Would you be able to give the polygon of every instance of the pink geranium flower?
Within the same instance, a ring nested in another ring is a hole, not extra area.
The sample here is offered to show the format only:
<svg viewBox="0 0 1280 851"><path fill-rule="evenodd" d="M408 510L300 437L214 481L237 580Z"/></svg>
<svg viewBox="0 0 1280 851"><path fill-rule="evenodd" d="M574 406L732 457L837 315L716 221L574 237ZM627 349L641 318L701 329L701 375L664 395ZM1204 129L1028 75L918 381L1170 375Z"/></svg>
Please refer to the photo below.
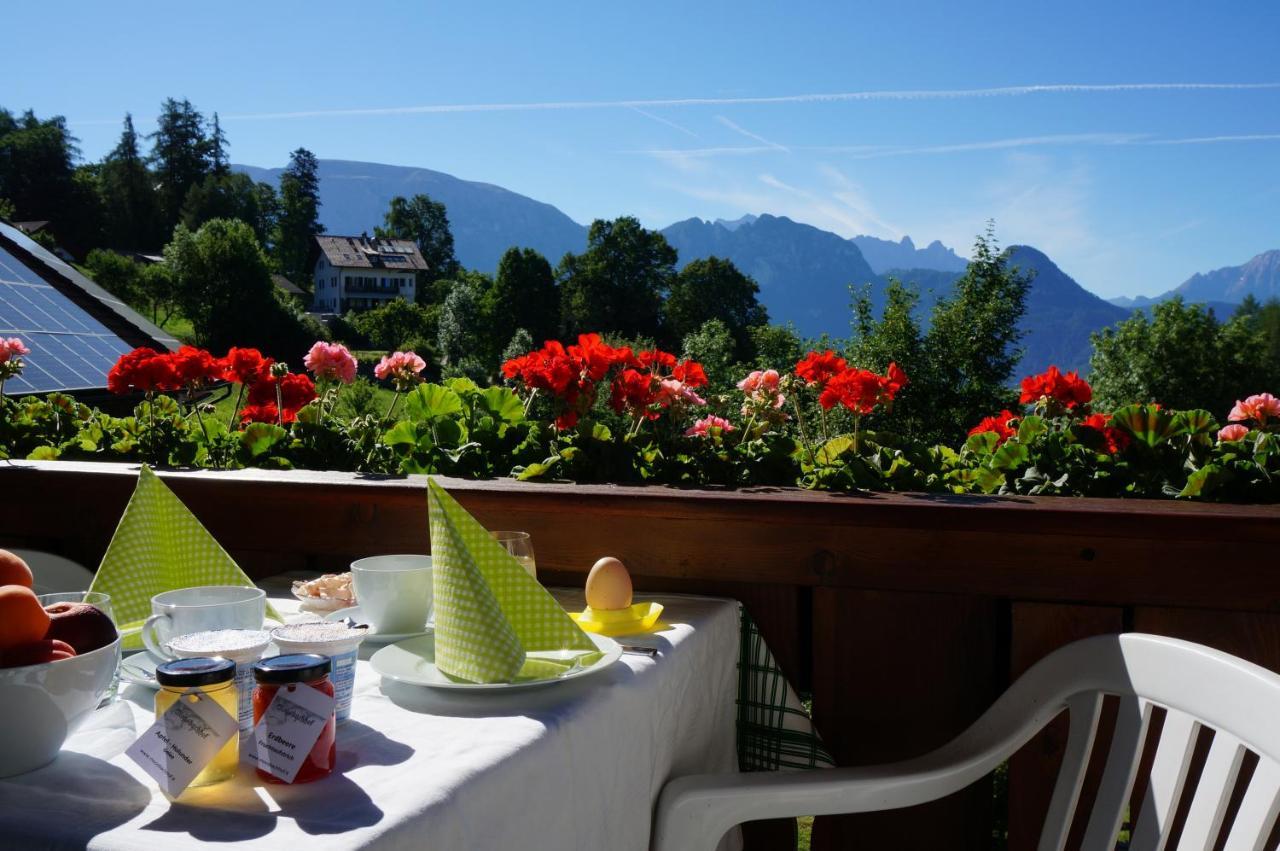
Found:
<svg viewBox="0 0 1280 851"><path fill-rule="evenodd" d="M770 369L762 371L758 370L752 372L737 385L739 389L748 394L763 392L773 393L777 391L780 379L780 375L777 370Z"/></svg>
<svg viewBox="0 0 1280 851"><path fill-rule="evenodd" d="M659 383L658 393L655 402L665 405L678 401L700 406L706 404L705 399L697 395L695 391L684 382L674 379L662 379Z"/></svg>
<svg viewBox="0 0 1280 851"><path fill-rule="evenodd" d="M1248 435L1249 430L1246 426L1238 424L1230 424L1221 429L1218 433L1218 437L1219 441L1224 442L1236 441L1244 438Z"/></svg>
<svg viewBox="0 0 1280 851"><path fill-rule="evenodd" d="M384 356L374 368L374 374L380 380L392 379L398 388L412 384L426 367L425 360L412 351L404 352L397 351L388 356Z"/></svg>
<svg viewBox="0 0 1280 851"><path fill-rule="evenodd" d="M735 430L734 426L726 419L713 415L709 415L694 423L684 434L688 437L709 437L711 427L719 428L725 434Z"/></svg>
<svg viewBox="0 0 1280 851"><path fill-rule="evenodd" d="M1249 397L1242 401L1238 401L1232 409L1228 417L1228 421L1235 422L1253 420L1264 426L1269 419L1280 419L1280 399L1268 393L1261 393Z"/></svg>
<svg viewBox="0 0 1280 851"><path fill-rule="evenodd" d="M323 341L316 341L304 359L305 366L321 379L335 379L345 383L351 383L356 378L357 360L344 345L327 343Z"/></svg>
<svg viewBox="0 0 1280 851"><path fill-rule="evenodd" d="M11 358L18 357L29 354L29 350L19 338L13 337L8 339L0 338L0 363L7 363Z"/></svg>

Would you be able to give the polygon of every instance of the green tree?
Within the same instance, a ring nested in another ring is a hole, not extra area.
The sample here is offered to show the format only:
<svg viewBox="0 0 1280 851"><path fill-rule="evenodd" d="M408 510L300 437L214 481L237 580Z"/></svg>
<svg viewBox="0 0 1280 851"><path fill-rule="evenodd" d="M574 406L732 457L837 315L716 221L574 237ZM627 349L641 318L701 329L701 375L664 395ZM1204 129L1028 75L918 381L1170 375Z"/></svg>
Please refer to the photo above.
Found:
<svg viewBox="0 0 1280 851"><path fill-rule="evenodd" d="M727 392L741 377L734 368L738 361L736 355L738 344L728 326L720 319L713 317L683 338L681 349L682 357L700 362L708 376L709 392Z"/></svg>
<svg viewBox="0 0 1280 851"><path fill-rule="evenodd" d="M1277 373L1268 367L1266 353L1268 342L1256 313L1247 312L1221 324L1210 309L1175 298L1153 306L1150 317L1141 310L1122 323L1094 334L1090 380L1094 389L1095 407L1109 409L1139 402L1157 402L1169 408L1184 409L1204 408L1223 420L1236 399L1269 389Z"/></svg>
<svg viewBox="0 0 1280 851"><path fill-rule="evenodd" d="M1008 264L1008 252L1000 252L994 236L994 227L990 224L985 233L976 238L973 254L964 275L956 281L952 294L936 303L922 344L929 361L917 370L917 374L930 380L929 386L916 389L917 397L930 407L929 422L922 419L920 438L932 441L959 442L974 423L1014 401L1011 386L1015 368L1021 357L1019 323L1023 315L1031 277Z"/></svg>
<svg viewBox="0 0 1280 851"><path fill-rule="evenodd" d="M174 278L166 263L142 265L139 273L138 284L140 304L153 323L163 327L178 310L178 292Z"/></svg>
<svg viewBox="0 0 1280 851"><path fill-rule="evenodd" d="M772 325L749 328L754 358L751 362L752 368L761 369L775 368L781 370L787 365L796 363L803 355L803 343L792 323L784 325Z"/></svg>
<svg viewBox="0 0 1280 851"><path fill-rule="evenodd" d="M41 120L30 109L19 116L0 108L0 193L13 207L13 218L20 221L43 220L51 222L49 229L57 235L59 243L76 255L83 255L100 241L102 214L97 193L96 167L76 166L79 153L75 139L67 129L65 119L60 116Z"/></svg>
<svg viewBox="0 0 1280 851"><path fill-rule="evenodd" d="M293 282L310 280L310 271L307 265L315 235L325 232L323 226L319 223L318 212L320 206L319 191L318 161L310 151L301 147L291 154L290 162L280 179L280 207L274 243L275 258L280 271Z"/></svg>
<svg viewBox="0 0 1280 851"><path fill-rule="evenodd" d="M419 275L415 288L420 302L424 300L423 294L431 289L424 285L436 280L454 278L462 268L455 257L454 241L445 205L431 199L427 194L419 194L410 199L399 196L393 198L384 217L384 225L375 229L376 236L383 238L407 239L415 242L427 267L425 273Z"/></svg>
<svg viewBox="0 0 1280 851"><path fill-rule="evenodd" d="M85 260L84 265L91 279L105 290L131 305L138 305L144 301L141 283L141 267L130 258L110 250L95 249L90 251Z"/></svg>
<svg viewBox="0 0 1280 851"><path fill-rule="evenodd" d="M580 255L566 254L557 268L564 324L569 335L585 332L616 332L626 336L659 337L661 330L662 303L676 275L677 254L661 233L644 229L635 217L622 217L612 221L595 220L589 229L587 250Z"/></svg>
<svg viewBox="0 0 1280 851"><path fill-rule="evenodd" d="M155 172L163 232L168 233L179 222L183 203L192 187L201 182L210 171L210 144L205 134L203 117L187 99L179 100L168 98L163 102L157 128L149 137L153 142L151 165Z"/></svg>
<svg viewBox="0 0 1280 851"><path fill-rule="evenodd" d="M882 373L892 361L907 374L910 383L895 398L890 428L904 435L932 440L956 431L956 424L947 422L934 410L932 399L950 375L941 373L935 366L947 357L926 348L924 335L916 316L920 297L917 289L890 277L884 293L885 302L879 319L874 316L870 292L864 289L854 297L853 334L845 357L856 366Z"/></svg>
<svg viewBox="0 0 1280 851"><path fill-rule="evenodd" d="M181 223L191 230L198 229L204 222L217 218L234 218L245 222L253 228L256 238L265 245L274 225L275 217L274 209L263 210L263 202L274 204L274 193L269 185L256 183L246 174L229 172L221 176L212 173L200 183L192 187L182 207ZM263 192L262 187L266 188L270 195Z"/></svg>
<svg viewBox="0 0 1280 851"><path fill-rule="evenodd" d="M438 350L441 365L446 376L462 375L478 381L487 380L496 370L498 357L505 341L496 341L484 312L485 297L492 283L488 277L479 272L464 272L458 278L443 303L439 317Z"/></svg>
<svg viewBox="0 0 1280 851"><path fill-rule="evenodd" d="M0 197L0 219L13 220L15 217L15 209L11 202L4 198Z"/></svg>
<svg viewBox="0 0 1280 851"><path fill-rule="evenodd" d="M407 302L397 297L376 308L351 314L349 320L359 334L363 336L372 348L389 352L401 349L410 342L425 338L435 337L438 333L438 318L424 306Z"/></svg>
<svg viewBox="0 0 1280 851"><path fill-rule="evenodd" d="M747 329L768 324L767 310L758 301L759 286L752 278L744 274L729 260L713 257L692 261L677 274L673 281L665 303L665 330L670 338L678 340L700 328L709 320L716 319L723 323L735 340L737 357L742 360L750 359L750 338Z"/></svg>
<svg viewBox="0 0 1280 851"><path fill-rule="evenodd" d="M220 351L231 346L255 346L277 356L296 359L314 332L301 326L298 316L286 308L276 296L267 259L248 224L235 219L213 219L193 232L181 224L176 228L173 241L165 248L165 258L172 274L178 307L192 322L197 343Z"/></svg>
<svg viewBox="0 0 1280 851"><path fill-rule="evenodd" d="M107 245L118 248L148 251L158 249L164 241L160 226L160 214L154 179L140 151L139 139L130 114L126 113L120 140L104 160L101 169L100 183L105 213L105 231L104 235Z"/></svg>
<svg viewBox="0 0 1280 851"><path fill-rule="evenodd" d="M558 336L560 314L559 294L551 267L547 259L534 249L511 247L501 258L493 284L486 293L483 310L489 321L494 339L501 345L511 340L517 330L522 328L539 343Z"/></svg>
<svg viewBox="0 0 1280 851"><path fill-rule="evenodd" d="M229 146L225 133L221 129L218 114L215 110L209 129L208 143L209 149L209 164L211 174L216 177L225 177L230 173L229 162L227 157L226 150Z"/></svg>

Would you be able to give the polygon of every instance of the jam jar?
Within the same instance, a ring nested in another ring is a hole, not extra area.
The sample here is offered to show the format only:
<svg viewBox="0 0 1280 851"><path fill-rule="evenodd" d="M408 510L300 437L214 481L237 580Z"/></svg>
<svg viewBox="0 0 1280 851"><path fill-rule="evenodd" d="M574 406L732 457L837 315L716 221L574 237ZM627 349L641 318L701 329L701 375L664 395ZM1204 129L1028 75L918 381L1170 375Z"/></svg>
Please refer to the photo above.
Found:
<svg viewBox="0 0 1280 851"><path fill-rule="evenodd" d="M238 696L235 684L236 665L233 661L222 658L199 657L168 661L157 666L155 676L160 686L154 701L155 716L158 720L177 702L184 699L193 700L196 693L201 692L214 701L234 719L238 715ZM238 736L233 735L189 784L189 788L209 785L229 779L237 773L239 759Z"/></svg>
<svg viewBox="0 0 1280 851"><path fill-rule="evenodd" d="M261 660L254 665L253 672L256 685L253 694L253 719L256 727L281 688L290 692L300 688L313 688L331 697L336 694L329 676L332 664L330 657L314 654L288 654ZM336 726L335 713L331 710L319 736L294 778L293 784L305 783L324 778L332 773L336 760ZM266 782L281 783L286 782L259 767L256 774Z"/></svg>

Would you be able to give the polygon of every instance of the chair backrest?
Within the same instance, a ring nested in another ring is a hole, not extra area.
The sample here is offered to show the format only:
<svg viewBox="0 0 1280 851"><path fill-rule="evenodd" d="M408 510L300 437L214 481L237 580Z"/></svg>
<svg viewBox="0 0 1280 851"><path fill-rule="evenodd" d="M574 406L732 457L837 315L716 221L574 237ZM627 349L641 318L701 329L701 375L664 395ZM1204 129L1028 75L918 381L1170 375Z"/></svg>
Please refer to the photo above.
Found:
<svg viewBox="0 0 1280 851"><path fill-rule="evenodd" d="M1087 851L1112 851L1147 747L1154 748L1146 790L1137 811L1129 848L1133 851L1158 851L1168 846L1180 807L1186 811L1176 848L1213 850L1226 829L1224 851L1263 851L1280 809L1280 675L1237 658L1196 644L1142 633L1093 637L1062 648L1035 665L955 744L1000 738L1015 748L1066 706L1070 721L1069 737L1039 845L1040 851L1061 851L1066 847L1098 730L1105 696L1115 695L1120 704L1098 789L1089 813L1081 847ZM1203 764L1195 760L1196 744L1207 729L1213 737ZM1258 756L1257 766L1244 786L1240 772L1249 751ZM1155 739L1151 724L1162 714L1163 722ZM1242 796L1228 825L1233 795Z"/></svg>
<svg viewBox="0 0 1280 851"><path fill-rule="evenodd" d="M93 572L72 560L59 555L39 551L20 549L10 550L23 559L32 570L34 577L34 591L39 594L88 590L93 578Z"/></svg>

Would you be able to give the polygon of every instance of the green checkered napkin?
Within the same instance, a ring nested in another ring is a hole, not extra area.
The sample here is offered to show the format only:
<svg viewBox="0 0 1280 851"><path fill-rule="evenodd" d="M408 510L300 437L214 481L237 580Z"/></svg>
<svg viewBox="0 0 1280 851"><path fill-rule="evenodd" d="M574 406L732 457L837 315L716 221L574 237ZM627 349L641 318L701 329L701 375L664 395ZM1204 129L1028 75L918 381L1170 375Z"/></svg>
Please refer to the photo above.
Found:
<svg viewBox="0 0 1280 851"><path fill-rule="evenodd" d="M737 746L740 771L773 771L833 767L835 763L814 726L809 715L764 641L754 621L743 607L741 611L737 732Z"/></svg>
<svg viewBox="0 0 1280 851"><path fill-rule="evenodd" d="M555 677L575 664L592 664L600 655L592 641L553 598L466 510L432 479L427 480L433 572L435 634L434 648L436 668L449 676L475 683L507 682Z"/></svg>
<svg viewBox="0 0 1280 851"><path fill-rule="evenodd" d="M151 613L151 597L161 592L190 587L213 585L253 586L252 582L188 509L145 464L141 469L137 485L89 589L110 595L113 613L122 630L137 628ZM141 637L136 633L125 636L124 648L142 647ZM279 621L279 616L268 603L267 614Z"/></svg>

